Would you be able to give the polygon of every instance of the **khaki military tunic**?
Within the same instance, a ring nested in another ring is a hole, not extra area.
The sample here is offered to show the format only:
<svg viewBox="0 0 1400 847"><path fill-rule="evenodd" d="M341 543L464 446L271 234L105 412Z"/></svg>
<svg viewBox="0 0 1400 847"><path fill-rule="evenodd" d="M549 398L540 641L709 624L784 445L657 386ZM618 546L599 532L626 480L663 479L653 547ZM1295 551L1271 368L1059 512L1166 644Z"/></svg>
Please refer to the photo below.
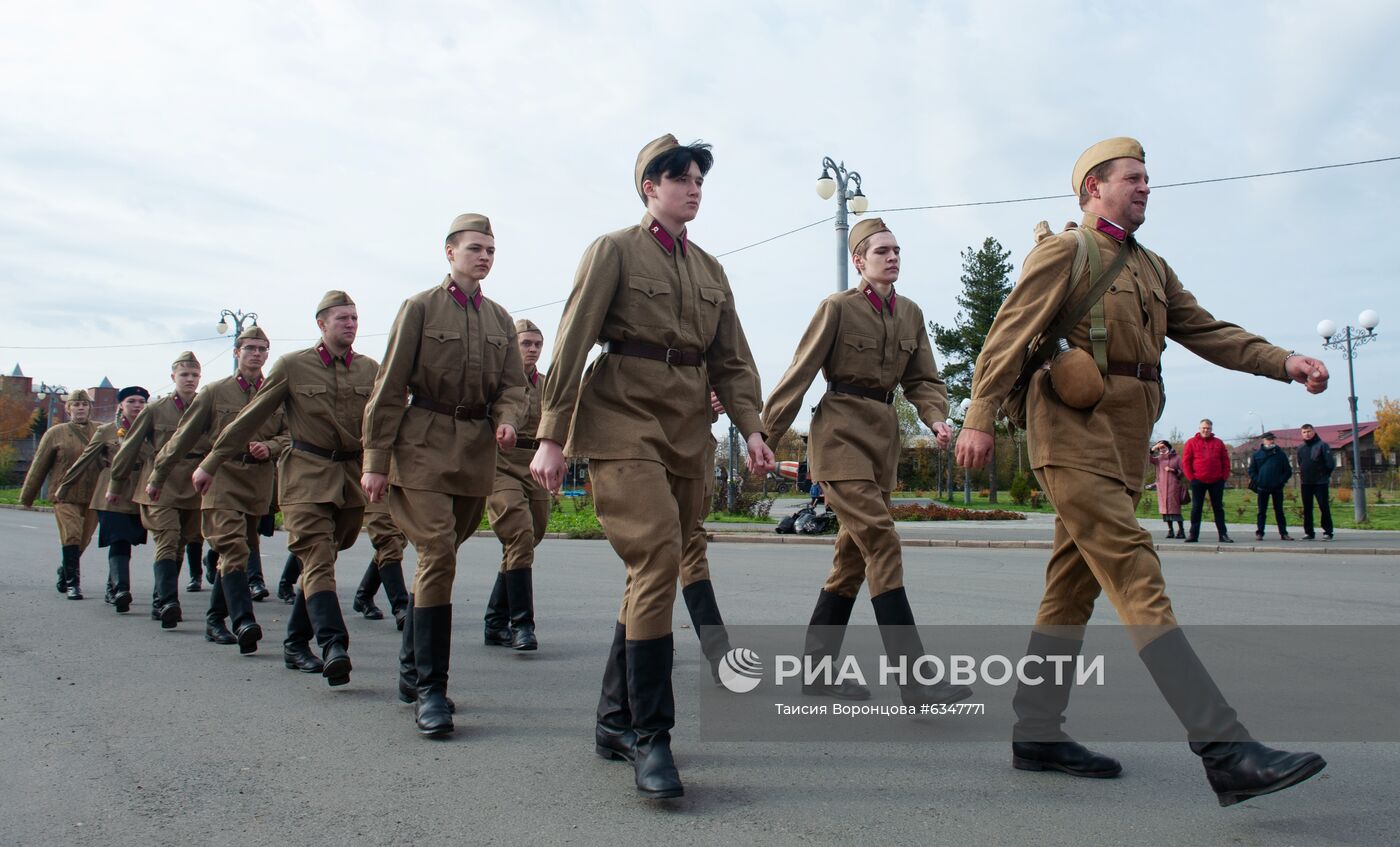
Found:
<svg viewBox="0 0 1400 847"><path fill-rule="evenodd" d="M611 544L628 569L619 619L631 640L647 640L669 635L681 556L696 520L703 518L705 477L710 467L709 394L711 385L744 437L760 431L760 383L726 275L720 263L681 234L670 234L648 214L639 225L605 235L590 245L579 266L553 350L551 369L545 381L539 438L560 442L569 456L588 457L597 514ZM584 369L590 349L599 341L644 344L702 356L698 367L606 352Z"/></svg>
<svg viewBox="0 0 1400 847"><path fill-rule="evenodd" d="M1030 461L1057 512L1054 543L1037 625L1081 625L1087 623L1100 590L1107 592L1124 623L1143 633L1176 623L1152 539L1133 516L1144 481L1151 430L1161 410L1162 394L1156 381L1116 375L1105 376L1105 394L1097 406L1082 410L1069 408L1054 394L1045 371L1039 371L1030 384L1027 400ZM1105 268L1123 248L1133 252L1104 297L1108 362L1157 366L1168 337L1216 365L1287 381L1284 361L1289 352L1205 311L1165 262L1160 277L1145 250L1112 222L1087 213L1082 226L1096 242ZM1019 281L999 311L976 365L966 427L990 433L996 412L1017 379L1027 349L1088 287L1088 269L1070 286L1068 278L1075 251L1075 237L1068 233L1043 240L1027 257ZM1090 350L1087 315L1069 335L1071 345Z"/></svg>
<svg viewBox="0 0 1400 847"><path fill-rule="evenodd" d="M139 505L143 523L155 536L154 561L170 560L178 562L181 558L183 545L201 540L200 499L191 479L192 470L210 447L206 437L189 453L177 462L159 501L152 501L145 489L144 479L137 478L133 487L129 482L141 453L159 452L174 434L187 407L177 395L172 394L147 404L132 425L131 430L113 459L110 474L109 489L113 494L132 486L132 499Z"/></svg>
<svg viewBox="0 0 1400 847"><path fill-rule="evenodd" d="M365 407L371 392L379 363L352 351L335 358L320 342L314 347L286 354L274 364L251 402L222 430L200 467L217 479L232 457L242 453L275 414L284 418L290 446L278 463L278 496L290 552L302 561L302 591L309 597L321 591L335 590L334 567L338 551L353 546L362 524L365 500L360 484L361 464L360 431Z"/></svg>
<svg viewBox="0 0 1400 847"><path fill-rule="evenodd" d="M535 548L543 540L552 504L549 492L536 483L530 473L529 466L536 453L534 441L541 412L539 385L543 382L543 375L536 370L527 377L525 387L527 412L517 435L517 446L511 450L501 450L498 454L495 487L487 503L487 513L492 528L503 548L501 571L532 568Z"/></svg>
<svg viewBox="0 0 1400 847"><path fill-rule="evenodd" d="M279 407L246 440L266 443L270 452L269 460L258 462L242 451L225 463L201 501L203 535L218 554L220 573L246 569L249 553L258 546L257 524L273 500L276 462L288 446L284 416ZM148 484L163 490L171 472L202 442L216 442L223 431L253 400L264 380L260 377L256 383L248 383L239 373L206 385L186 411L172 437L156 456Z"/></svg>
<svg viewBox="0 0 1400 847"><path fill-rule="evenodd" d="M457 548L476 529L494 485L497 456L495 428L506 424L518 430L526 413L523 372L513 321L505 310L484 296L480 287L466 293L448 276L437 286L407 298L397 315L364 417L364 472L387 473L390 485L389 502L395 522L419 554L413 599L418 608L450 604ZM461 411L460 416L409 404L409 398Z"/></svg>
<svg viewBox="0 0 1400 847"><path fill-rule="evenodd" d="M819 306L788 369L770 396L763 417L772 445L789 429L818 370L828 382L888 394L900 387L929 428L947 419L947 389L937 370L921 308L892 288L887 300L882 300L867 282L860 287L830 295ZM808 442L810 477L820 483L827 502L840 520L832 569L823 590L848 598L855 598L862 583L868 581L872 598L902 586L902 550L890 511L890 493L895 485L901 441L895 407L881 399L830 390L822 397L813 418Z"/></svg>
<svg viewBox="0 0 1400 847"><path fill-rule="evenodd" d="M139 506L133 499L136 480L130 477L124 485L113 487L110 481L110 468L112 460L128 434L132 422L122 419L98 427L83 452L66 473L59 486L58 495L67 498L71 487L82 484L84 477L94 468L99 469L88 505L91 510L130 514L139 514ZM137 471L150 460L153 451L148 444L139 448L134 467ZM116 502L108 502L106 497L109 492L116 495Z"/></svg>
<svg viewBox="0 0 1400 847"><path fill-rule="evenodd" d="M67 499L58 498L58 483L83 452L98 427L96 423L89 421L84 423L68 422L51 426L41 439L23 484L20 501L26 507L32 506L45 482L49 480L52 490L50 494L62 546L76 546L86 549L96 528L96 516L88 507L99 471L94 465L83 477L74 480L65 493Z"/></svg>

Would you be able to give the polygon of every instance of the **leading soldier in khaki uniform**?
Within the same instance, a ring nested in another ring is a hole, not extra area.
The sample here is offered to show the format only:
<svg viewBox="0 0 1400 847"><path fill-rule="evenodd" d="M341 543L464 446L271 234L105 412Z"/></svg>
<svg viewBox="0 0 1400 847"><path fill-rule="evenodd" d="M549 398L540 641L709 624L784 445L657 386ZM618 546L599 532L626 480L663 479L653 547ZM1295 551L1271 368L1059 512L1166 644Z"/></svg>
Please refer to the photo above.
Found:
<svg viewBox="0 0 1400 847"><path fill-rule="evenodd" d="M1181 720L1222 806L1285 788L1319 771L1326 763L1314 753L1291 754L1254 743L1177 626L1153 542L1133 514L1142 493L1147 442L1164 400L1159 378L1160 355L1167 337L1216 365L1281 380L1303 382L1313 394L1325 389L1329 375L1321 362L1280 348L1204 310L1168 265L1132 237L1144 221L1149 191L1143 148L1132 138L1113 138L1091 146L1074 165L1072 184L1085 213L1080 229L1101 258L1073 274L1079 236L1070 231L1043 239L1027 256L1019 281L999 310L975 367L971 401L957 445L957 459L964 467L982 467L990 453L994 418L1016 384L1031 345L1088 294L1091 276L1113 278L1102 297L1101 366L1078 378L1051 381L1051 372L1036 368L1027 386L1027 431L1031 465L1056 511L1055 539L1029 653L1036 656L1077 654L1097 596L1106 591L1163 695ZM1120 773L1119 762L1074 743L1060 728L1071 689L1066 685L1020 686L1014 701L1018 717L1013 737L1013 765L1028 770L1053 769L1081 776L1110 777ZM1068 333L1066 369L1095 347L1089 331L1099 320L1088 312Z"/></svg>
<svg viewBox="0 0 1400 847"><path fill-rule="evenodd" d="M487 511L492 529L503 547L501 567L487 605L484 623L484 640L487 645L508 646L516 650L529 651L538 649L534 615L532 569L535 549L545 536L551 507L550 494L532 478L529 467L536 451L536 430L541 414L540 390L544 377L536 367L543 345L543 333L532 321L523 319L515 321L515 329L526 379L526 412L517 435L514 449L500 451L493 492L487 503Z"/></svg>
<svg viewBox="0 0 1400 847"><path fill-rule="evenodd" d="M173 628L183 619L178 592L181 557L186 545L202 538L200 530L200 499L190 480L190 473L209 448L207 438L178 462L161 501L157 503L145 492L144 479L132 486L130 478L142 456L158 452L172 437L184 413L193 402L201 377L201 366L193 352L185 350L172 364L171 378L176 391L145 406L112 461L108 494L113 496L126 489L134 490L132 500L140 506L142 524L156 536L153 567L154 583L152 618L161 622L162 628Z"/></svg>
<svg viewBox="0 0 1400 847"><path fill-rule="evenodd" d="M698 516L702 514L710 447L708 401L711 384L747 439L749 469L766 474L773 459L759 430L760 386L725 271L717 260L690 241L686 226L698 213L705 176L714 160L707 144L681 145L668 134L647 144L636 159L635 188L648 209L640 224L602 236L584 253L563 315L543 395L543 410L532 474L549 491L557 491L564 475L565 455L587 458L598 517L613 548L626 565L626 584L602 685L595 738L599 755L633 761L638 792L649 798L677 797L684 792L670 749L670 730L674 725L672 613L683 548ZM584 371L587 355L601 339L604 353Z"/></svg>
<svg viewBox="0 0 1400 847"><path fill-rule="evenodd" d="M945 422L948 405L946 386L938 374L920 306L893 288L900 272L900 248L894 235L879 217L857 222L847 238L852 260L861 277L860 286L831 295L822 302L802 338L790 366L771 394L764 412L764 428L773 444L788 430L819 370L828 385L813 417L809 439L810 477L821 485L827 503L840 520L832 568L810 618L807 650L816 660L835 656L861 585L867 582L875 616L888 655L914 659L924 654L903 582L901 543L890 510L901 442L893 399L899 386L942 447L950 443L951 431ZM929 687L910 680L899 688L905 705L952 703L971 695L971 689L942 682ZM862 686L847 683L804 686L805 693L866 700L871 694Z"/></svg>
<svg viewBox="0 0 1400 847"><path fill-rule="evenodd" d="M363 489L373 503L387 497L395 522L415 547L418 560L412 598L412 614L403 631L400 667L400 699L416 703L415 718L419 733L433 737L454 731L447 694L452 608L451 601L457 549L477 528L494 484L497 448L511 449L525 411L524 379L512 321L504 309L484 296L481 285L494 263L495 243L489 219L479 214L462 214L449 225L444 250L451 270L440 285L407 298L396 317L365 416Z"/></svg>
<svg viewBox="0 0 1400 847"><path fill-rule="evenodd" d="M315 346L283 355L273 366L255 398L223 430L194 474L194 486L206 492L221 470L276 415L284 418L291 445L278 464L278 497L290 551L304 564L299 587L288 621L283 660L288 669L322 673L330 686L347 684L352 667L348 652L349 636L337 598L334 568L338 552L355 545L364 515L364 496L360 485L362 450L360 440L364 408L372 389L379 363L352 351L359 324L355 302L343 291L327 291L316 307L315 318L322 337ZM323 653L320 659L310 652L309 640L313 633Z"/></svg>
<svg viewBox="0 0 1400 847"><path fill-rule="evenodd" d="M253 432L237 454L225 464L217 480L201 494L201 527L212 557L217 557L218 565L206 618L205 639L218 644L238 644L241 654L253 653L263 634L254 614L246 569L251 551L258 546L258 523L272 501L276 460L287 447L286 425L279 409ZM236 374L205 386L182 417L178 429L157 455L146 488L153 502L159 502L169 475L201 444L216 442L221 433L254 399L264 382L262 370L270 348L269 338L259 326L252 326L241 332L235 342ZM231 634L223 622L230 616L234 627Z"/></svg>
<svg viewBox="0 0 1400 847"><path fill-rule="evenodd" d="M84 486L94 468L99 470L88 506L97 514L99 548L107 547L109 569L104 601L114 606L117 613L126 614L132 599L130 588L130 563L132 547L146 543L147 532L140 519L139 508L132 498L136 482L130 479L127 485L112 490L109 484L111 461L128 436L134 421L145 406L150 393L141 386L128 386L118 391L118 404L115 420L98 428L80 456L69 469L60 483L55 496L69 498L73 488ZM150 460L150 445L144 445L136 461L137 469Z"/></svg>
<svg viewBox="0 0 1400 847"><path fill-rule="evenodd" d="M49 426L41 440L25 477L19 502L24 509L31 509L46 481L51 485L50 499L53 503L61 548L61 562L57 571L56 589L71 599L81 599L80 582L80 559L96 528L97 514L88 508L98 473L95 467L68 489L62 500L57 495L58 482L82 453L98 426L91 420L92 402L86 390L78 389L69 394L64 403L69 421Z"/></svg>

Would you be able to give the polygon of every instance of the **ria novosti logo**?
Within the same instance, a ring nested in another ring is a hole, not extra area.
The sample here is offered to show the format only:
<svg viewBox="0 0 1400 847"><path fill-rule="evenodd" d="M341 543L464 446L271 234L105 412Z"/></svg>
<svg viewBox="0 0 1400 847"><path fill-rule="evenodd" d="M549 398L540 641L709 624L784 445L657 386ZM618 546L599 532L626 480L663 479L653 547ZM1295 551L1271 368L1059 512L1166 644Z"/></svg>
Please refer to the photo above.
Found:
<svg viewBox="0 0 1400 847"><path fill-rule="evenodd" d="M721 682L729 691L740 694L750 692L756 688L762 680L763 666L760 657L752 650L745 648L733 648L719 661L718 674Z"/></svg>

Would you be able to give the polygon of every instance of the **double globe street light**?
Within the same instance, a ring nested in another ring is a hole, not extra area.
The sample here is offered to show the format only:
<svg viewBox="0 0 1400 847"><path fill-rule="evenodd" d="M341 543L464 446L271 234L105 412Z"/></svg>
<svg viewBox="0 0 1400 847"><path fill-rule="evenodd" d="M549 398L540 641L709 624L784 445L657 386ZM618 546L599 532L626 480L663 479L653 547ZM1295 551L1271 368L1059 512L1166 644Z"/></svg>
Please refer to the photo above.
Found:
<svg viewBox="0 0 1400 847"><path fill-rule="evenodd" d="M1340 334L1335 322L1329 319L1322 320L1317 326L1316 331L1324 340L1324 348L1344 351L1347 359L1350 394L1349 399L1352 427L1352 484L1355 520L1359 523L1367 521L1367 511L1365 499L1365 486L1360 465L1360 441L1358 417L1358 404L1355 386L1353 362L1358 348L1376 338L1375 328L1379 323L1379 315L1375 310L1367 309L1358 314L1359 330L1347 325Z"/></svg>
<svg viewBox="0 0 1400 847"><path fill-rule="evenodd" d="M258 316L254 313L245 313L241 310L236 312L224 308L220 314L220 319L215 328L219 335L225 335L230 328L227 320L232 320L236 344L236 340L245 328L245 322L251 326L257 325ZM237 356L236 348L233 356L234 362L234 370L237 371Z"/></svg>
<svg viewBox="0 0 1400 847"><path fill-rule="evenodd" d="M859 216L869 209L869 200L861 191L861 175L857 172L847 170L843 162L838 164L829 157L823 157L822 174L816 182L816 191L821 199L826 200L835 196L837 201L837 212L835 218L835 225L838 247L838 292L848 289L849 250L848 239L848 225L847 211Z"/></svg>

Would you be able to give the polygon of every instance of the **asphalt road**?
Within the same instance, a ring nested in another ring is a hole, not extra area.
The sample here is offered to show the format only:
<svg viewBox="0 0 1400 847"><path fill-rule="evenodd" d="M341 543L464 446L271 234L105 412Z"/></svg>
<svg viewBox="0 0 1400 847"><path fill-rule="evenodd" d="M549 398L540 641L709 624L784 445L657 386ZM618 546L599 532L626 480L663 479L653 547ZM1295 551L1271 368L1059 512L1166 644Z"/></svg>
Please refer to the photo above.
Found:
<svg viewBox="0 0 1400 847"><path fill-rule="evenodd" d="M51 515L2 510L0 528L0 843L29 845L472 844L808 844L1380 845L1400 842L1400 744L1327 744L1328 769L1318 778L1278 795L1220 810L1186 744L1116 744L1126 774L1111 782L1014 771L1006 744L703 744L696 736L697 691L708 674L678 606L675 750L688 793L681 800L650 804L635 797L629 766L595 758L590 739L599 678L623 575L606 542L547 541L538 552L536 590L541 651L525 655L480 644L480 614L500 553L495 541L475 538L462 548L456 590L451 693L458 704L457 735L446 741L423 740L393 693L398 635L391 622L350 617L354 678L341 689L282 668L278 648L288 606L258 603L265 648L249 658L204 642L199 621L209 593L185 596L187 624L163 632L139 604L122 617L100 601L106 554L91 547L84 559L86 601L70 603L52 589L57 543ZM1164 565L1182 623L1400 623L1400 556L1168 554ZM1040 549L907 549L906 580L920 623L1027 623L1033 615L1046 553ZM827 548L730 543L712 546L712 566L724 614L731 623L805 622L830 559ZM371 550L363 538L338 567L345 610ZM150 595L150 546L138 548L133 565L135 597ZM285 551L284 534L265 542L268 570L275 575ZM873 623L868 603L859 603L853 623ZM1099 622L1113 621L1112 608L1100 601Z"/></svg>

